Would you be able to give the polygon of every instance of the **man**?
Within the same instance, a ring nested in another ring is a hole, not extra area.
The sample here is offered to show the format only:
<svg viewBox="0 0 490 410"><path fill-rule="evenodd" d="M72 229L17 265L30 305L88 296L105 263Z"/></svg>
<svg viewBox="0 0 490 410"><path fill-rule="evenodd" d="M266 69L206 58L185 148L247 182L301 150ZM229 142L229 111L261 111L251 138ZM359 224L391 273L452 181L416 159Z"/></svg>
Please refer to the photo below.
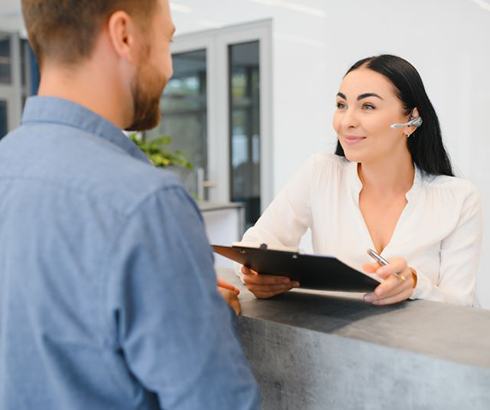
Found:
<svg viewBox="0 0 490 410"><path fill-rule="evenodd" d="M167 0L22 0L26 30L41 67L40 95L27 101L21 127L7 136L0 145L0 405L1 410L43 409L82 410L135 409L253 409L258 407L258 390L231 324L232 314L216 290L213 258L197 208L174 177L149 165L143 155L119 129L143 130L158 123L160 94L172 73L169 45L174 31Z"/></svg>

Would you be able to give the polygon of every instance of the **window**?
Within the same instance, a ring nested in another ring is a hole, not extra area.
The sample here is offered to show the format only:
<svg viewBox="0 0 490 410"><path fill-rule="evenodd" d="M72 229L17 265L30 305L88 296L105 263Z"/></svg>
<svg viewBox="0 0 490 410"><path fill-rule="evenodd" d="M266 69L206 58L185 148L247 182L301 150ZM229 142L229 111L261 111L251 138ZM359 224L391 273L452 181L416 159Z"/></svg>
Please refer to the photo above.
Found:
<svg viewBox="0 0 490 410"><path fill-rule="evenodd" d="M0 33L0 84L5 84L10 85L12 82L12 67L11 46L10 35Z"/></svg>
<svg viewBox="0 0 490 410"><path fill-rule="evenodd" d="M0 139L7 134L8 130L7 108L7 102L4 100L0 100Z"/></svg>
<svg viewBox="0 0 490 410"><path fill-rule="evenodd" d="M260 199L260 75L259 41L229 45L229 80L230 148L231 182L230 193L232 202L243 202L245 206L245 222L247 226L253 225L261 214Z"/></svg>

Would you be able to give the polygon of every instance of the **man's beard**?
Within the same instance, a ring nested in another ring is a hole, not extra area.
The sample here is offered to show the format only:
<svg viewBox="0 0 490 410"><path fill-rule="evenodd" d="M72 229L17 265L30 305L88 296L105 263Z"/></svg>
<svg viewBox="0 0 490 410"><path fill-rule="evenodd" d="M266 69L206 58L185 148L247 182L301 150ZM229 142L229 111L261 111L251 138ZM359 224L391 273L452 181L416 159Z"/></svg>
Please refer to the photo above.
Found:
<svg viewBox="0 0 490 410"><path fill-rule="evenodd" d="M158 74L157 70L148 63L142 63L138 68L135 76L132 81L131 88L134 110L132 124L126 130L138 131L142 131L154 128L160 123L160 101L161 95L166 84L166 80L162 76Z"/></svg>

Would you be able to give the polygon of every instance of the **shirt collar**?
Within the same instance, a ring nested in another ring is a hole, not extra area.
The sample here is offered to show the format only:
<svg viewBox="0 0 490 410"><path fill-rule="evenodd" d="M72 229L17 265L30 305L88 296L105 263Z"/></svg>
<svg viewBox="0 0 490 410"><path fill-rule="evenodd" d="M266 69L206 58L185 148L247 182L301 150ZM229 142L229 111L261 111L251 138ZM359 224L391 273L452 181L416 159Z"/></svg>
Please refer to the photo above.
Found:
<svg viewBox="0 0 490 410"><path fill-rule="evenodd" d="M27 99L22 119L22 124L35 123L50 123L66 125L80 129L112 143L124 151L132 157L148 162L148 160L141 150L118 128L113 124L99 115L88 109L76 103L58 97L42 96L35 96Z"/></svg>
<svg viewBox="0 0 490 410"><path fill-rule="evenodd" d="M356 204L359 205L359 195L361 191L363 186L358 174L358 162L349 161L348 165L348 170L350 189L353 198ZM423 181L423 171L419 170L414 164L415 172L413 184L409 191L406 194L407 203L416 197L417 193L420 189Z"/></svg>

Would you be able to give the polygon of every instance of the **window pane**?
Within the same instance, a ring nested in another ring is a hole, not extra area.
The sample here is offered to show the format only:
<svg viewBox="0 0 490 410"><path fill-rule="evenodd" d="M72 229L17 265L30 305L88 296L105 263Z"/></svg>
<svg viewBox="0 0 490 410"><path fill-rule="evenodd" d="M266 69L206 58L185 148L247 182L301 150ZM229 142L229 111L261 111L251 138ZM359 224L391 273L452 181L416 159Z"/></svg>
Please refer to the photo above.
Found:
<svg viewBox="0 0 490 410"><path fill-rule="evenodd" d="M229 84L230 102L231 178L231 200L245 203L245 218L247 227L255 223L260 215L260 78L259 41L230 45L229 48L230 80Z"/></svg>
<svg viewBox="0 0 490 410"><path fill-rule="evenodd" d="M193 194L197 194L197 178L195 170L202 167L205 171L205 178L207 178L207 96L206 69L206 50L198 50L191 52L173 54L173 60L174 74L164 92L161 105L162 113L161 123L157 128L146 133L146 138L151 139L161 135L168 135L172 137L172 144L168 147L173 150L180 150L194 166L194 172L188 172L177 170L181 175L188 190Z"/></svg>
<svg viewBox="0 0 490 410"><path fill-rule="evenodd" d="M20 52L21 62L21 83L24 91L26 86L27 80L27 72L26 74L27 66L27 60L29 51L28 50L29 45L27 40L21 39L20 42L21 48Z"/></svg>
<svg viewBox="0 0 490 410"><path fill-rule="evenodd" d="M7 102L3 100L0 100L0 139L7 134L8 130L7 117Z"/></svg>
<svg viewBox="0 0 490 410"><path fill-rule="evenodd" d="M11 84L12 80L11 75L11 57L10 40L10 36L6 34L0 34L0 84Z"/></svg>

